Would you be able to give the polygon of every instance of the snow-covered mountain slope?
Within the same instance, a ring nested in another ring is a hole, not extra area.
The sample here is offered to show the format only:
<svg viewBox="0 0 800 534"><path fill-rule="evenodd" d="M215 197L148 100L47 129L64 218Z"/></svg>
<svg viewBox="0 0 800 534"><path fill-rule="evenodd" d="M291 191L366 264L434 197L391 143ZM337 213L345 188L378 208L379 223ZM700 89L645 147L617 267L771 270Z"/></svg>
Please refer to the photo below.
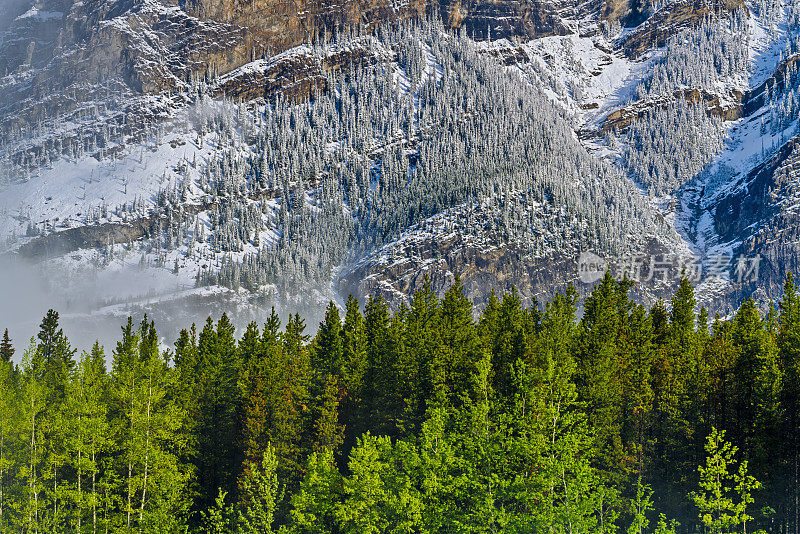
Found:
<svg viewBox="0 0 800 534"><path fill-rule="evenodd" d="M9 74L0 80L0 242L7 258L40 272L53 288L47 296L73 306L75 314L116 314L142 310L167 316L187 303L236 307L243 318L255 316L262 307L379 293L397 305L428 276L437 290L445 290L457 274L475 299L515 285L526 300L546 300L569 282L585 292L603 267L639 279L638 298L648 302L668 294L682 272L695 273L704 304L724 313L758 288L763 302L778 295L784 270L797 268L795 205L797 115L798 0L773 0L756 4L669 2L651 6L541 3L523 8L551 14L538 27L512 21L477 32L478 20L500 20L504 7L447 12L447 25L464 16L460 37L437 22L408 22L380 26L372 32L327 34L297 46L270 40L265 21L156 0L98 3L43 0L32 7L21 3L12 21L1 25L0 52ZM32 24L61 29L22 54L21 30ZM759 280L753 280L752 259L760 260ZM749 268L741 281L741 253Z"/></svg>

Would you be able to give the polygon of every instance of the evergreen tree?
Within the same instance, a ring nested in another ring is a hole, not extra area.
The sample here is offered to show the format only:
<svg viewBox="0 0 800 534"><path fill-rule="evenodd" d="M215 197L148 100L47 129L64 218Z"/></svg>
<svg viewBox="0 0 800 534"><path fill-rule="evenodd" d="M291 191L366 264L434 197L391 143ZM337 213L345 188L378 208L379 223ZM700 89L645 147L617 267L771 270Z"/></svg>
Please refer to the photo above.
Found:
<svg viewBox="0 0 800 534"><path fill-rule="evenodd" d="M733 370L733 382L735 386L733 394L733 403L736 420L732 429L737 440L749 453L758 474L763 478L768 465L771 461L766 451L777 436L779 390L782 378L778 363L777 352L774 341L765 327L762 319L752 300L746 300L733 319L731 334L733 343L737 350L736 358Z"/></svg>
<svg viewBox="0 0 800 534"><path fill-rule="evenodd" d="M341 377L344 369L344 354L342 326L338 308L330 301L326 309L325 319L320 325L315 341L314 355L313 360L315 369L319 370L324 376L329 374Z"/></svg>
<svg viewBox="0 0 800 534"><path fill-rule="evenodd" d="M49 390L49 402L57 404L63 401L69 376L75 365L73 357L75 350L71 347L67 338L59 326L59 314L52 309L47 312L40 326L40 330L37 336L38 340L36 357L42 361L43 378Z"/></svg>
<svg viewBox="0 0 800 534"><path fill-rule="evenodd" d="M779 330L777 340L781 368L784 373L780 398L783 417L782 431L779 439L785 444L783 451L785 469L781 484L787 508L791 512L790 517L796 532L800 522L800 299L791 273L787 273L783 298L780 304Z"/></svg>
<svg viewBox="0 0 800 534"><path fill-rule="evenodd" d="M338 376L329 374L327 378L317 404L314 425L314 436L313 451L320 452L326 450L336 451L343 441L344 429L339 420L340 389Z"/></svg>
<svg viewBox="0 0 800 534"><path fill-rule="evenodd" d="M15 350L10 339L8 329L5 329L2 341L0 341L0 361L3 361L9 364L15 352Z"/></svg>
<svg viewBox="0 0 800 534"><path fill-rule="evenodd" d="M224 313L215 326L209 317L198 338L198 365L194 372L198 375L197 412L197 431L198 447L197 458L198 480L202 495L203 508L211 506L220 487L227 493L235 494L237 472L244 459L236 454L240 436L239 421L236 414L241 413L238 382L239 364L234 328Z"/></svg>
<svg viewBox="0 0 800 534"><path fill-rule="evenodd" d="M441 355L437 362L440 368L433 375L441 377L441 381L434 384L435 396L446 405L459 407L464 396L473 395L471 388L475 367L482 354L482 349L477 329L473 319L473 305L465 296L460 277L456 276L454 283L445 294L441 304Z"/></svg>
<svg viewBox="0 0 800 534"><path fill-rule="evenodd" d="M346 303L344 323L342 329L343 353L344 366L341 383L344 393L340 408L341 422L345 428L344 447L345 454L354 446L360 429L359 412L364 402L363 396L365 387L364 380L367 364L367 358L366 335L364 319L359 309L359 305L356 299L351 294Z"/></svg>
<svg viewBox="0 0 800 534"><path fill-rule="evenodd" d="M601 450L601 464L608 473L619 472L623 458L622 444L621 411L623 394L622 383L616 378L622 374L618 348L622 341L633 304L626 295L632 284L627 280L616 282L608 271L584 303L584 314L580 323L579 354L575 379L580 400L586 403L590 423L598 435L597 445Z"/></svg>

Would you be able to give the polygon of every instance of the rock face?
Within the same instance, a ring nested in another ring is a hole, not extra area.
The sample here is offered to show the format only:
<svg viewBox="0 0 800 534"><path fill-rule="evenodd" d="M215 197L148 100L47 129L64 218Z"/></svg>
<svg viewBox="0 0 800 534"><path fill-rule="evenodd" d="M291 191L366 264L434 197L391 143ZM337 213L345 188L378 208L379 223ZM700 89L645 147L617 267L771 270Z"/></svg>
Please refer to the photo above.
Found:
<svg viewBox="0 0 800 534"><path fill-rule="evenodd" d="M454 29L463 28L469 36L473 36L477 39L522 37L527 39L552 35L564 35L570 32L569 20L573 7L565 2L555 2L543 0L505 1L492 1L464 2L460 0L440 0L439 7L446 25ZM578 6L574 11L582 11L587 6Z"/></svg>
<svg viewBox="0 0 800 534"><path fill-rule="evenodd" d="M729 92L728 103L723 103L720 99L719 95L696 89L687 89L674 92L672 98L663 98L646 102L638 102L632 106L618 109L606 116L600 131L604 134L615 130L619 132L626 130L634 120L641 119L650 110L665 106L677 99L682 99L689 103L702 105L709 115L721 118L726 121L736 120L746 115L743 103L747 97L740 92L735 90Z"/></svg>
<svg viewBox="0 0 800 534"><path fill-rule="evenodd" d="M193 0L40 0L33 6L32 0L8 0L0 10L0 73L14 74L0 79L0 135L24 130L48 117L67 116L81 107L80 102L101 100L100 92L160 95L181 90L193 77L227 74L262 57L269 56L345 27L369 29L383 22L440 13L448 27L462 30L478 39L506 37L524 39L575 32L590 33L598 31L602 22L624 19L633 11L645 9L637 0L576 2L568 0L481 0L472 4L456 0L405 0L398 2L375 0ZM623 49L633 58L677 31L700 20L706 13L732 9L734 0L717 0L711 4L698 0L681 0L674 6L660 10L626 38ZM280 77L306 92L318 83L303 62L287 62L263 76L258 89L225 87L225 91L245 98L259 94L261 85L275 85ZM312 77L301 83L299 79L306 74Z"/></svg>
<svg viewBox="0 0 800 534"><path fill-rule="evenodd" d="M731 12L743 6L744 2L739 0L679 0L657 11L639 26L625 37L622 47L626 55L632 59L636 59L652 48L664 46L669 38L684 29L698 25L706 15L712 14L721 15Z"/></svg>
<svg viewBox="0 0 800 534"><path fill-rule="evenodd" d="M248 29L248 47L256 58L262 56L268 51L278 52L310 40L323 33L350 26L369 28L382 22L424 15L426 5L424 0L408 0L397 2L388 2L384 0L303 0L297 1L275 0L184 0L182 5L188 14L203 20L210 20L234 25ZM232 64L233 69L241 65Z"/></svg>
<svg viewBox="0 0 800 534"><path fill-rule="evenodd" d="M183 90L193 77L225 75L264 56L272 55L348 26L366 30L383 22L422 16L431 11L442 11L451 27L464 29L480 38L488 35L529 37L567 32L560 13L566 6L544 1L522 3L512 0L485 2L467 8L458 4L432 4L422 0L391 2L384 0L305 0L298 2L270 0L40 0L34 9L32 0L11 0L0 13L4 28L0 30L0 74L10 74L0 79L0 135L9 136L26 132L45 119L57 116L69 121L85 102L103 102L103 94L113 93L123 99L138 95L162 95ZM319 84L319 69L296 57L267 68L268 72L251 78L256 88L228 79L222 91L245 98L260 96L288 80L290 92L306 93ZM345 54L326 59L322 71L365 59Z"/></svg>
<svg viewBox="0 0 800 534"><path fill-rule="evenodd" d="M733 285L728 299L738 303L743 298L754 296L764 307L772 300L778 300L782 293L783 281L787 272L800 272L800 172L800 139L794 138L787 143L768 161L752 170L733 190L713 207L715 226L717 232L724 241L741 241L735 252L734 256L758 257L758 276L753 280L747 279Z"/></svg>
<svg viewBox="0 0 800 534"><path fill-rule="evenodd" d="M332 47L332 50L323 54L316 53L307 46L298 47L269 59L256 61L222 76L216 84L214 90L217 95L226 95L235 99L252 100L259 98L267 98L279 92L288 98L299 100L307 97L317 90L326 90L329 73L347 69L351 66L363 66L393 59L392 54L385 50L373 39L365 36L356 43L351 43L345 48Z"/></svg>
<svg viewBox="0 0 800 534"><path fill-rule="evenodd" d="M768 87L770 91L781 93L785 89L787 73L793 69L796 70L800 59L800 54L795 54L781 62L770 77L757 87L749 91L745 96L743 100L743 105L742 116L750 116L760 109L765 104L765 97Z"/></svg>
<svg viewBox="0 0 800 534"><path fill-rule="evenodd" d="M484 307L493 291L499 295L514 288L525 305L551 301L557 292L562 292L571 284L577 289L580 296L586 297L607 264L613 275L621 277L627 268L625 257L614 260L597 269L594 277L584 278L580 273L581 251L559 251L543 256L532 256L530 251L515 244L494 243L489 247L486 243L474 242L458 232L406 239L387 247L342 273L336 285L340 295L351 294L363 302L371 295L379 295L395 308L404 302L428 280L434 290L441 294L451 286L456 276L460 277L467 297L475 303L477 311ZM654 276L634 288L634 298L650 305L660 298L669 298L674 290L679 272L675 272L665 279ZM672 249L654 237L642 242L640 256L650 258L667 256Z"/></svg>
<svg viewBox="0 0 800 534"><path fill-rule="evenodd" d="M342 28L370 29L384 22L440 14L446 25L480 39L504 37L514 40L575 33L592 35L611 23L634 27L608 56L621 53L634 59L711 14L723 15L742 6L742 0L677 0L653 11L653 3L642 0L437 0L295 0L37 0L0 0L0 144L33 137L36 125L54 117L80 125L85 115L108 113L116 135L131 135L152 117L169 117L170 107L195 78L206 77L214 94L250 101L280 93L299 100L326 88L329 73L395 59L368 38L320 54L309 42ZM516 286L525 302L545 301L573 282L582 293L590 288L577 280L579 251L558 251L536 256L514 244L500 241L478 244L455 233L425 236L416 240L399 240L342 272L335 285L340 294L352 293L360 299L377 292L396 305L421 286L426 275L436 290L443 291L460 275L468 295L481 306L492 289L502 292ZM800 269L800 189L800 148L791 140L772 160L750 172L739 185L712 207L715 230L722 240L738 243L737 253L762 255L761 278L756 282L735 283L717 298L716 309L723 310L764 285L763 300L776 297L785 271ZM36 258L145 237L157 220L145 219L134 224L76 228L30 242L19 254ZM677 90L672 97L703 104L709 113L729 121L753 114L763 106L766 88L782 90L786 76L800 56L785 59L764 84L744 94L733 91L725 97L694 89ZM669 103L670 99L620 108L607 116L600 131L622 130L652 107ZM507 66L531 61L523 46L513 41L510 47L486 50ZM638 288L640 301L649 303L671 293L672 285L653 282ZM650 256L666 253L670 246L653 238L642 243L640 253ZM79 128L61 135L61 143L88 144L89 135ZM24 159L41 153L40 147L22 144L15 157ZM38 137L48 144L46 132Z"/></svg>

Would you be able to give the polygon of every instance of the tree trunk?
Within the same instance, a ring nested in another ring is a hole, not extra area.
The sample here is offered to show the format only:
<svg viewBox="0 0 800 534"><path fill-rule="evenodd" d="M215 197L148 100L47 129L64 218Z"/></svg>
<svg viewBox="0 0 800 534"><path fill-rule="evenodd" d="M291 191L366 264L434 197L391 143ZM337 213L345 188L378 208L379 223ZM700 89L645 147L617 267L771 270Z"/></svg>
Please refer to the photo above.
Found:
<svg viewBox="0 0 800 534"><path fill-rule="evenodd" d="M147 483L148 479L149 457L150 420L152 393L152 369L150 370L147 406L147 418L146 422L147 426L146 430L145 453L144 478L142 495L139 518L140 529L146 500Z"/></svg>
<svg viewBox="0 0 800 534"><path fill-rule="evenodd" d="M127 513L126 522L126 528L130 531L131 509L131 502L132 484L131 480L132 476L132 463L129 457L128 465L127 488L127 504L126 515Z"/></svg>
<svg viewBox="0 0 800 534"><path fill-rule="evenodd" d="M134 414L135 380L133 375L131 376L130 401L130 423L131 427L130 440L130 450L128 458L127 494L126 527L130 531L131 516L132 492L132 471L134 434ZM135 369L130 369L133 374Z"/></svg>
<svg viewBox="0 0 800 534"><path fill-rule="evenodd" d="M58 500L57 495L57 468L54 462L53 471L53 479L54 477L53 484L54 488L53 507L53 520L54 524L57 524L57 504Z"/></svg>
<svg viewBox="0 0 800 534"><path fill-rule="evenodd" d="M77 512L77 525L76 534L81 534L82 505L82 493L81 480L82 476L81 467L81 445L79 445L78 452L77 484L77 497L78 501ZM81 444L82 442L81 438L78 443Z"/></svg>
<svg viewBox="0 0 800 534"><path fill-rule="evenodd" d="M4 474L5 476L4 470L0 466L0 530L4 529L3 528L3 494ZM1 466L4 454L4 434L0 434L0 464Z"/></svg>
<svg viewBox="0 0 800 534"><path fill-rule="evenodd" d="M798 462L798 440L796 427L792 427L795 434L794 443L794 533L799 534L798 524L800 521L800 476Z"/></svg>
<svg viewBox="0 0 800 534"><path fill-rule="evenodd" d="M92 530L93 534L97 533L96 532L96 524L97 520L96 509L96 465L95 448L94 439L92 442L92 504L93 509L92 512L93 527Z"/></svg>
<svg viewBox="0 0 800 534"><path fill-rule="evenodd" d="M38 531L38 496L36 490L35 457L36 457L35 432L35 401L33 396L31 396L31 444L30 442L31 452L30 466L31 468L29 486L30 487L29 498L29 530ZM36 529L34 526L34 520L36 520Z"/></svg>

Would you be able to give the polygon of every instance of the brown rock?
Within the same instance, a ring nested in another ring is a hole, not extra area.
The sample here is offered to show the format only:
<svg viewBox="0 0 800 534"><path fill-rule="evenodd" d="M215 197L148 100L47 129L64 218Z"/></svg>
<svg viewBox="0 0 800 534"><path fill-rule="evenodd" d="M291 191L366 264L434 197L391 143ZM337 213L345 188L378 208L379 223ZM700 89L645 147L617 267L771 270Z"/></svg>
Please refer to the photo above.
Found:
<svg viewBox="0 0 800 534"><path fill-rule="evenodd" d="M653 47L661 47L665 45L670 37L677 34L684 29L698 26L706 15L713 14L722 16L735 10L744 5L743 0L714 0L710 2L706 0L681 0L667 7L660 9L635 30L629 34L623 43L622 47L626 55L632 59L636 59Z"/></svg>

